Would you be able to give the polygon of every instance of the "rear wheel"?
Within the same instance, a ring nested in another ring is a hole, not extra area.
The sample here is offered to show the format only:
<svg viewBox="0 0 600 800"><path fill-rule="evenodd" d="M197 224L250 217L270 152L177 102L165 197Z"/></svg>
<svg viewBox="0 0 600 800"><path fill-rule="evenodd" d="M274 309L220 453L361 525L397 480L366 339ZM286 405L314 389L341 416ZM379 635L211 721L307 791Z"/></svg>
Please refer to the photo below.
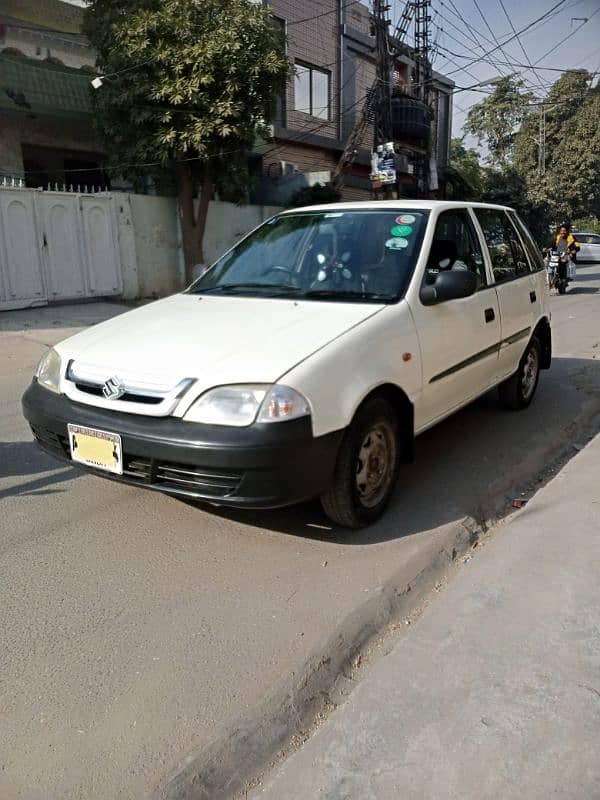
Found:
<svg viewBox="0 0 600 800"><path fill-rule="evenodd" d="M499 393L500 399L504 406L513 410L525 409L531 402L535 393L539 379L541 359L541 344L535 335L530 341L526 350L521 359L516 373L499 386Z"/></svg>
<svg viewBox="0 0 600 800"><path fill-rule="evenodd" d="M382 515L390 499L397 478L399 465L399 417L389 402L382 397L375 397L366 401L357 413L345 435L339 450L334 477L331 485L321 498L323 509L332 521L344 527L359 528L373 522Z"/></svg>

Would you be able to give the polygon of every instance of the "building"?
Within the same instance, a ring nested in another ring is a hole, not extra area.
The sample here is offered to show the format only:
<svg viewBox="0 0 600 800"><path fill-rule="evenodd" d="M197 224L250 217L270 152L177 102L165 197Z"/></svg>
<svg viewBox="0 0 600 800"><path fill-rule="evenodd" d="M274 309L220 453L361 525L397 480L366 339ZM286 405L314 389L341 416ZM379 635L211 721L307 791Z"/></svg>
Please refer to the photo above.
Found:
<svg viewBox="0 0 600 800"><path fill-rule="evenodd" d="M23 178L28 186L68 185L108 186L104 172L102 147L94 134L89 82L94 71L95 53L81 33L83 10L60 0L2 0L0 15L0 176ZM375 45L368 8L363 3L338 0L261 0L272 12L273 22L286 34L288 53L296 72L273 112L273 140L259 145L251 156L252 170L258 180L253 199L264 204L285 204L296 190L316 182L329 182L375 82ZM453 82L434 72L433 81L436 128L436 163L442 189L450 142ZM367 199L370 191L369 177L373 134L372 124L365 129L352 164L345 170L343 194L348 199ZM404 195L415 192L415 166L423 155L423 147L407 136L401 144ZM410 47L404 47L395 66L399 86L410 99L414 61Z"/></svg>
<svg viewBox="0 0 600 800"><path fill-rule="evenodd" d="M367 5L336 0L305 0L301 3L290 0L267 0L276 23L286 33L288 53L294 64L295 74L278 106L273 128L273 142L263 157L264 197L282 200L295 188L317 180L324 182L330 179L353 129L362 112L376 78L375 43ZM443 194L444 174L448 163L452 120L452 97L454 82L433 71L432 88L435 125L435 159L440 190ZM364 132L356 155L344 178L343 196L347 199L368 199L370 192L369 174L374 137L373 126L369 124ZM415 194L415 166L426 150L407 135L399 141L404 163L403 194ZM413 95L412 79L415 63L411 48L404 45L395 65L398 87L408 99Z"/></svg>
<svg viewBox="0 0 600 800"><path fill-rule="evenodd" d="M43 186L60 184L103 185L104 177L101 168L103 158L102 149L94 133L89 89L90 78L94 73L95 53L81 32L83 9L58 0L3 0L0 9L0 178L23 179L28 186Z"/></svg>

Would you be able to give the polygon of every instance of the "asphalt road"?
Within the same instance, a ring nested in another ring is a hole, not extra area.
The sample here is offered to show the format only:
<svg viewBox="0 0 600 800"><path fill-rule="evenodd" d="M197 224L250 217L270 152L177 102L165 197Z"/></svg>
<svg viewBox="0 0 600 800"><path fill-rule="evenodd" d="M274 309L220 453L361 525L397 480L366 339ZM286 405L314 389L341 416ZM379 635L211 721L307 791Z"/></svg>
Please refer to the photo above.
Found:
<svg viewBox="0 0 600 800"><path fill-rule="evenodd" d="M407 581L431 559L450 528L467 515L483 520L533 485L559 455L589 433L600 412L600 267L579 268L579 278L567 296L551 298L556 357L551 371L543 374L534 404L523 414L501 411L493 392L418 439L418 464L404 468L394 502L384 520L365 532L348 534L331 529L315 503L279 512L246 513L200 508L151 492L126 487L62 466L36 449L20 412L20 398L45 347L84 326L125 310L117 305L99 304L0 313L0 797L4 800L100 800L145 797L186 756L229 729L241 715L250 714L274 684L302 667L350 613L405 568Z"/></svg>

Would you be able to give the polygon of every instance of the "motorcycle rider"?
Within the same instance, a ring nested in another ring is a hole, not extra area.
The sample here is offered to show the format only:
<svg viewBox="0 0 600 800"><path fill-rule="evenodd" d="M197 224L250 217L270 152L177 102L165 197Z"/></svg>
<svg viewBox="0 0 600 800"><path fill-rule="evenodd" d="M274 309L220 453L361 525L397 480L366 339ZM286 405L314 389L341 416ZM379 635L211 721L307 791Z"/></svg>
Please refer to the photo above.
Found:
<svg viewBox="0 0 600 800"><path fill-rule="evenodd" d="M566 224L562 224L558 230L555 239L553 249L559 254L559 277L563 279L568 279L567 268L567 262L563 260L566 255L575 263L578 250L580 249L580 245L574 236L570 232L570 226Z"/></svg>

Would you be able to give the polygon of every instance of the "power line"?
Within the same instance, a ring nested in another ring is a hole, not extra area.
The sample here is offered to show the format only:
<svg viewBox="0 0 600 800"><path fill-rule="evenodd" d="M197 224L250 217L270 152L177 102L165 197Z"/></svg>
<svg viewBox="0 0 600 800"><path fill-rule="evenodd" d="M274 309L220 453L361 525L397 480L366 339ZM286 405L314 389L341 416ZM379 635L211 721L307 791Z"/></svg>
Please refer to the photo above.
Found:
<svg viewBox="0 0 600 800"><path fill-rule="evenodd" d="M293 20L286 23L287 28L300 24L318 19L338 12L339 8L336 7L325 12L298 20ZM351 0L342 6L342 11L352 6L362 4L362 0Z"/></svg>
<svg viewBox="0 0 600 800"><path fill-rule="evenodd" d="M499 65L521 69L529 69L528 65L516 62L506 62L489 59L486 59L486 63L496 67ZM544 71L548 71L564 73L574 71L580 71L584 68L570 67L566 68L548 67L539 66L537 60L534 65L537 70ZM470 59L471 57L467 55L454 52L440 45L441 49L445 51L456 58L466 59ZM590 53L583 61L595 54L594 53ZM466 71L463 67L459 65L460 70ZM596 72L590 72L591 75L598 73Z"/></svg>
<svg viewBox="0 0 600 800"><path fill-rule="evenodd" d="M600 12L600 5L592 14L573 31L569 35L562 39L555 45L553 46L543 55L535 62L536 66L550 54L554 52L557 48L561 46L567 41L579 32L583 26L593 18L596 14Z"/></svg>
<svg viewBox="0 0 600 800"><path fill-rule="evenodd" d="M560 0L543 14L518 31L519 35L521 35L531 29L540 22L546 19L563 5L567 0ZM483 57L477 57L472 59L467 66L470 66L483 60L501 48L498 46L495 47L486 52ZM507 38L501 45L505 45L510 41L511 41L516 37L513 35ZM448 73L449 76L459 70L455 70Z"/></svg>
<svg viewBox="0 0 600 800"><path fill-rule="evenodd" d="M499 3L507 19L520 47L525 59L532 69L534 74L538 81L538 85L542 91L547 91L547 86L542 81L539 75L536 71L533 64L532 64L527 52L524 47L520 36L516 30L512 21L507 11L503 0L499 0ZM476 4L477 4L477 0L473 0Z"/></svg>

